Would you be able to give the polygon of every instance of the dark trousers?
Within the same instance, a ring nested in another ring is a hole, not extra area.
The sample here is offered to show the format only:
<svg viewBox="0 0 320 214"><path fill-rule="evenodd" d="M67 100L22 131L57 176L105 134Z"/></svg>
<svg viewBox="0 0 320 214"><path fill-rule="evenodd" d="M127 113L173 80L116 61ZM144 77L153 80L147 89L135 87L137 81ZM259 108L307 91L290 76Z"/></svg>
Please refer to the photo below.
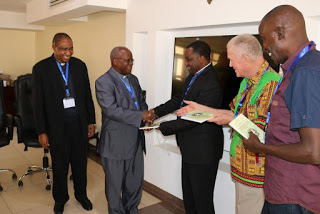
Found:
<svg viewBox="0 0 320 214"><path fill-rule="evenodd" d="M213 194L215 183L218 166L219 160L215 163L209 164L190 164L182 162L182 180L183 200L186 212L186 214L214 214Z"/></svg>
<svg viewBox="0 0 320 214"><path fill-rule="evenodd" d="M108 214L138 214L138 206L141 202L143 182L144 168L144 163L142 147L140 142L135 156L131 159L123 160L118 160L101 157L102 163L103 168L105 172L105 190L106 196L108 203Z"/></svg>
<svg viewBox="0 0 320 214"><path fill-rule="evenodd" d="M53 197L56 202L67 202L69 198L67 184L68 180L67 175L68 177L69 164L70 162L71 166L72 174L74 186L74 193L77 200L80 200L87 197L86 187L87 183L87 143L88 143L81 130L80 119L70 120L64 122L64 135L63 140L59 142L49 139L51 158L52 156L53 182Z"/></svg>
<svg viewBox="0 0 320 214"><path fill-rule="evenodd" d="M298 204L272 204L265 200L264 206L262 212L262 214L314 214L314 213L301 206Z"/></svg>

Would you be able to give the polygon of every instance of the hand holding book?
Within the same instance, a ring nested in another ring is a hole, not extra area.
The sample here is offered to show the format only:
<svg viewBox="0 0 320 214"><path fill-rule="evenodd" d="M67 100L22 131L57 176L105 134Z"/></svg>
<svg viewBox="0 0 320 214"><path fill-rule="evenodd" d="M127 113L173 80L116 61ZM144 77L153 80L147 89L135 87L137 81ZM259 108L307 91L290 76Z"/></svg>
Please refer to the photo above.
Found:
<svg viewBox="0 0 320 214"><path fill-rule="evenodd" d="M228 124L246 139L248 139L250 134L250 132L256 135L259 139L261 143L264 143L265 137L265 132L261 129L255 124L242 114L240 114L233 120Z"/></svg>

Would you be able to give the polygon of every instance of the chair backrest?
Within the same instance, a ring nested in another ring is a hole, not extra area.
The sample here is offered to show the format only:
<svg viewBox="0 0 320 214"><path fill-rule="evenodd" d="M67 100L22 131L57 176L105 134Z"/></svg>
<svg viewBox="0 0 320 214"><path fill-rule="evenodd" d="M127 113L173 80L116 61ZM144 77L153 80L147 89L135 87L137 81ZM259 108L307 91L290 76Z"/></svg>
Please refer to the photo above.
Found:
<svg viewBox="0 0 320 214"><path fill-rule="evenodd" d="M4 80L0 79L0 131L5 131L6 127L5 121L6 119L5 107L4 98L4 94L3 81Z"/></svg>
<svg viewBox="0 0 320 214"><path fill-rule="evenodd" d="M20 117L22 125L22 130L23 132L28 131L35 131L32 103L32 93L31 89L32 85L32 76L31 74L27 74L18 77L14 84L15 89L16 109L16 115Z"/></svg>

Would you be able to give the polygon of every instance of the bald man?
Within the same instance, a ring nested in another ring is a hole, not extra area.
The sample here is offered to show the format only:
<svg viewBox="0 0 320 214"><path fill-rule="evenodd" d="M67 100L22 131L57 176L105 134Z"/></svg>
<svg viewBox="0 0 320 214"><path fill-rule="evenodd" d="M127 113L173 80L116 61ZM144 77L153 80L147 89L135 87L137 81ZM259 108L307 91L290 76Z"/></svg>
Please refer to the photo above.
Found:
<svg viewBox="0 0 320 214"><path fill-rule="evenodd" d="M144 94L141 88L137 77L131 73L134 61L131 51L125 47L115 47L110 54L110 58L112 67L104 74L96 80L96 97L102 111L102 116L101 139L98 147L98 151L101 157L102 165L105 172L105 191L108 204L108 214L138 214L138 206L141 200L142 192L144 168L143 151L145 151L145 138L143 130L139 130L139 127L144 126L144 121L151 120Z"/></svg>
<svg viewBox="0 0 320 214"><path fill-rule="evenodd" d="M315 49L315 44L307 38L305 23L302 13L295 8L289 5L283 5L275 8L268 13L262 20L259 27L259 33L263 41L263 46L276 64L282 64L284 76L279 88L273 98L271 109L271 115L266 136L266 144L261 144L258 139L251 133L249 139L244 142L245 146L253 152L262 152L267 154L266 159L266 169L264 189L266 199L262 213L320 213L320 113L319 109L320 103L320 52Z"/></svg>

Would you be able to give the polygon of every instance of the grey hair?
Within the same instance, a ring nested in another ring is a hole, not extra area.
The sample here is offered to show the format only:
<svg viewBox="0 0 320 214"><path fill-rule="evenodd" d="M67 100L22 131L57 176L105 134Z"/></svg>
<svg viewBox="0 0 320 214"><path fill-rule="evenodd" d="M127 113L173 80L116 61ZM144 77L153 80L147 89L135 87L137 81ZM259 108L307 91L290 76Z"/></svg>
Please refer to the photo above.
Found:
<svg viewBox="0 0 320 214"><path fill-rule="evenodd" d="M232 38L227 44L227 48L230 48L228 47L232 46L234 54L240 56L244 54L248 55L250 59L254 60L260 58L258 57L263 57L263 51L260 43L255 36L254 36L250 34L241 34Z"/></svg>

